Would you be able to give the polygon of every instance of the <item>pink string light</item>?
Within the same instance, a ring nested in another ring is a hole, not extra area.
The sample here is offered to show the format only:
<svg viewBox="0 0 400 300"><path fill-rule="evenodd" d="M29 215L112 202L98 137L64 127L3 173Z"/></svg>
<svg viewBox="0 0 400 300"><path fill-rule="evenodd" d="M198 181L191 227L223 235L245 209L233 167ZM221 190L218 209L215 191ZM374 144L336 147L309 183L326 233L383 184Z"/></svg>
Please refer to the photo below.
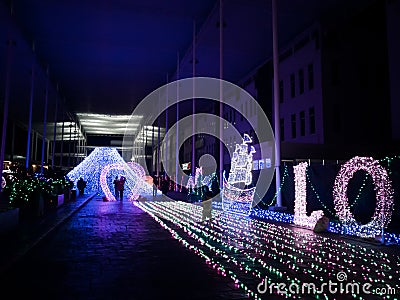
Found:
<svg viewBox="0 0 400 300"><path fill-rule="evenodd" d="M379 235L381 229L386 227L390 222L393 209L393 195L394 193L390 179L386 170L379 163L379 162L371 157L360 157L356 156L343 165L336 177L333 191L334 203L336 212L341 222L346 223L350 230L354 231L358 236L369 237ZM358 170L362 170L371 175L375 188L377 200L377 205L371 221L364 225L359 224L355 219L350 209L347 194L348 185L350 180Z"/></svg>

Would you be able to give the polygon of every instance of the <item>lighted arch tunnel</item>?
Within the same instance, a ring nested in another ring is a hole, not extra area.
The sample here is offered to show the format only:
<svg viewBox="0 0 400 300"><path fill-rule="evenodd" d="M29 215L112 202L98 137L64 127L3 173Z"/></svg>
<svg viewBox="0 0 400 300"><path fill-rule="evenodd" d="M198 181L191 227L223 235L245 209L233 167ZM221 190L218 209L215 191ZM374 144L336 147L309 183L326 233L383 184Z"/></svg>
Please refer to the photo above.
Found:
<svg viewBox="0 0 400 300"><path fill-rule="evenodd" d="M143 168L140 164L133 162L130 162L122 164L117 163L108 165L104 167L100 175L100 182L103 192L108 200L116 201L115 196L110 188L110 181L113 186L113 180L120 177L117 175L109 175L116 172L122 172L122 174L126 179L124 192L129 200L134 200L138 199L140 195L148 195L152 194L152 187L150 182L146 182L145 172Z"/></svg>
<svg viewBox="0 0 400 300"><path fill-rule="evenodd" d="M126 163L115 148L103 147L97 147L82 162L67 174L67 178L74 182L75 187L78 180L82 178L88 183L84 192L89 194L96 193L103 194L110 200L115 200L114 193L114 187L113 182L116 177L124 176L126 178L124 194L127 198L132 200L137 199L139 195L145 196L148 195L152 195L152 187L151 183L147 182L144 169L139 164L131 162Z"/></svg>

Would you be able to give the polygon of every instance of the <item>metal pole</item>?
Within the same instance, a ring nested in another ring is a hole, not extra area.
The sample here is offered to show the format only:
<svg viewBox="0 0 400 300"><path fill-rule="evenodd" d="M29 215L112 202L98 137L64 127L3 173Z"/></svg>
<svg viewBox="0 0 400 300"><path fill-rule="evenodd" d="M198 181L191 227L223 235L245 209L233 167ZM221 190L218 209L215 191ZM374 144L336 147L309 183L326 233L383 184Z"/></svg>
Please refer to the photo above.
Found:
<svg viewBox="0 0 400 300"><path fill-rule="evenodd" d="M64 130L65 126L64 115L64 105L62 108L62 120L63 118L62 125L61 139L60 152L60 166L62 169L63 165L63 154L64 138Z"/></svg>
<svg viewBox="0 0 400 300"><path fill-rule="evenodd" d="M276 191L277 195L276 200L276 207L282 207L282 201L280 187L280 165L281 161L280 154L280 121L279 86L279 62L278 43L278 39L277 4L277 0L272 0L272 11L273 45L273 53L274 87L274 123L275 145L275 165L276 187Z"/></svg>
<svg viewBox="0 0 400 300"><path fill-rule="evenodd" d="M3 168L5 152L6 134L7 130L8 112L9 103L10 85L10 79L12 52L12 48L11 46L15 45L15 41L9 40L7 44L7 63L6 72L5 91L4 106L3 117L2 134L0 154L0 175L2 176L3 172ZM2 190L2 188L0 184L0 193Z"/></svg>
<svg viewBox="0 0 400 300"><path fill-rule="evenodd" d="M55 102L55 108L54 123L53 140L52 146L53 144L52 151L52 169L54 169L55 152L56 142L57 123L58 103L58 84L57 87L57 92Z"/></svg>
<svg viewBox="0 0 400 300"><path fill-rule="evenodd" d="M193 87L192 91L193 95L192 104L192 157L191 162L192 176L195 176L195 81L193 81ZM192 52L193 56L192 61L192 74L193 78L195 78L196 70L195 63L196 65L196 43L195 39L196 35L196 24L194 19L193 21L193 39Z"/></svg>
<svg viewBox="0 0 400 300"><path fill-rule="evenodd" d="M224 158L223 153L224 155L223 140L223 104L222 100L223 98L222 81L220 81L220 92L219 99L220 97L219 106L219 115L220 119L219 126L219 137L220 141L219 152L219 175L220 179L219 180L221 189L223 186L223 178L224 162ZM223 80L223 2L224 1L220 0L219 23L219 29L220 57L220 79Z"/></svg>
<svg viewBox="0 0 400 300"><path fill-rule="evenodd" d="M152 174L154 174L155 170L154 165L155 167L154 151L154 124L152 124L152 149L151 147L152 151Z"/></svg>
<svg viewBox="0 0 400 300"><path fill-rule="evenodd" d="M176 114L176 159L175 166L176 164L175 179L175 191L178 191L178 180L179 160L179 112L179 101L177 101ZM177 83L177 100L179 100L179 84L178 82L180 74L179 61L180 60L179 55L179 51L177 54L177 77L176 75Z"/></svg>
<svg viewBox="0 0 400 300"><path fill-rule="evenodd" d="M157 149L158 147L157 156L157 175L159 178L160 168L160 115L157 120L158 124L158 145ZM159 92L159 103L160 105L161 96Z"/></svg>
<svg viewBox="0 0 400 300"><path fill-rule="evenodd" d="M49 73L48 68L46 72L47 77L45 95L45 101L44 112L43 131L42 144L41 163L41 174L44 174L44 170L45 150L46 133L47 125L47 113L48 99L49 79Z"/></svg>
<svg viewBox="0 0 400 300"><path fill-rule="evenodd" d="M34 93L34 63L32 64L31 83L30 100L29 113L28 130L27 141L26 160L25 165L27 171L29 169L30 161L31 144L32 118L33 105Z"/></svg>
<svg viewBox="0 0 400 300"><path fill-rule="evenodd" d="M168 125L169 127L168 120L168 97L169 95L168 84L166 90L166 124L165 140L165 150L164 155L165 159L164 159L166 166L164 166L164 174L168 167L168 163L169 165L168 158ZM167 84L170 83L169 82L168 73L167 76Z"/></svg>

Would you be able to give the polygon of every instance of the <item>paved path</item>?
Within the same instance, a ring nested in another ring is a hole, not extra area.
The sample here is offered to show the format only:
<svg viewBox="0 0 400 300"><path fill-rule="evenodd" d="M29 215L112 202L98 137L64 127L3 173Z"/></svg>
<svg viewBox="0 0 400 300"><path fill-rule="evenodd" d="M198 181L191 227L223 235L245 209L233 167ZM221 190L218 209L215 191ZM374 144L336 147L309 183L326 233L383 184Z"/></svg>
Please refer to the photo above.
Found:
<svg viewBox="0 0 400 300"><path fill-rule="evenodd" d="M66 221L48 234L34 248L13 264L0 280L2 293L10 292L14 299L28 294L30 299L239 299L246 298L242 291L234 288L231 281L220 276L201 259L182 246L175 240L147 214L129 202L103 202L100 197L96 197L81 208Z"/></svg>
<svg viewBox="0 0 400 300"><path fill-rule="evenodd" d="M79 196L73 201L69 201L65 203L57 209L48 211L44 217L40 218L28 217L20 218L17 229L9 234L0 236L0 274L12 266L27 253L45 237L56 228L66 221L77 211L89 202L96 194Z"/></svg>

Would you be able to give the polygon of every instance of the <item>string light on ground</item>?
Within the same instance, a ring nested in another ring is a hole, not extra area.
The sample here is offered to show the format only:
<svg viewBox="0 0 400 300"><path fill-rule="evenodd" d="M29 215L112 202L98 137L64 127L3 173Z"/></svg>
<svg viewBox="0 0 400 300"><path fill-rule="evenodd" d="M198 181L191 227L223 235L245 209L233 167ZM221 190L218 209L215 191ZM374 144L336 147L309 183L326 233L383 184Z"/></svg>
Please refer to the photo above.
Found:
<svg viewBox="0 0 400 300"><path fill-rule="evenodd" d="M260 295L255 288L265 279L267 284L282 282L288 286L292 283L311 282L317 285L335 277L340 270L347 273L349 282L359 284L367 282L376 287L390 286L400 288L397 282L400 264L397 257L359 245L347 242L292 229L261 221L225 213L217 213L209 225L205 226L199 223L201 219L201 206L180 202L146 202L135 204L151 214L171 230L173 230L175 238L184 240L187 247L199 255L222 276L228 276L252 298L259 299ZM284 297L289 298L295 298L300 296L287 291ZM319 295L328 300L329 293ZM385 299L394 298L389 295Z"/></svg>

